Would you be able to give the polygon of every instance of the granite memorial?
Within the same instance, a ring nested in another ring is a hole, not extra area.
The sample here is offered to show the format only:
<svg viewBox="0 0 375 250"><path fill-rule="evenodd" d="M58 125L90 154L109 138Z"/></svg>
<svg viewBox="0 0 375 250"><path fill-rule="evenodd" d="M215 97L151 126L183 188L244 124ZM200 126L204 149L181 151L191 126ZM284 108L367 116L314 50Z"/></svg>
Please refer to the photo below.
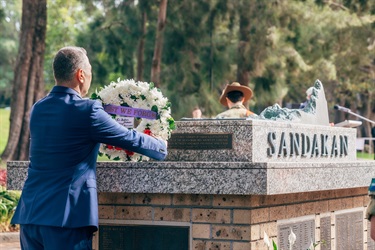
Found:
<svg viewBox="0 0 375 250"><path fill-rule="evenodd" d="M327 105L322 83L315 81L312 102L302 110L289 110L274 106L267 109L257 118L247 119L196 119L176 121L177 128L169 142L169 154L165 162L97 162L97 173L100 222L102 226L97 234L93 249L110 249L110 230L115 230L117 237L123 237L118 231L125 230L128 238L138 225L146 227L152 226L162 230L167 226L182 229L181 249L195 249L202 250L211 248L224 250L235 249L268 249L264 238L264 232L280 246L289 247L288 237L292 229L298 239L291 249L299 249L313 243L318 243L317 249L344 249L348 246L358 249L374 249L367 236L367 228L363 214L367 203L367 187L375 173L375 161L356 160L356 130L352 128L338 128L329 125ZM7 162L8 178L8 189L20 190L27 175L28 162ZM356 225L350 230L345 230L349 224ZM348 233L353 234L356 238L350 238ZM169 249L177 249L175 245Z"/></svg>

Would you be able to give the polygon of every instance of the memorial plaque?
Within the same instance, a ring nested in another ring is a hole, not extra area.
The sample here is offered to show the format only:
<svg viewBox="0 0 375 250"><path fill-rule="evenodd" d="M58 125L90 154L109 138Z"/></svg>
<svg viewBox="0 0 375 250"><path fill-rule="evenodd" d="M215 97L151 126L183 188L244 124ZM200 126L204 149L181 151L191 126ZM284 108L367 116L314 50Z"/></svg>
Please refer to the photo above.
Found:
<svg viewBox="0 0 375 250"><path fill-rule="evenodd" d="M357 212L351 212L339 214L336 215L336 243L337 249L363 249L363 211Z"/></svg>
<svg viewBox="0 0 375 250"><path fill-rule="evenodd" d="M311 220L299 221L300 222L286 224L278 225L278 243L279 249L292 249L294 250L309 249L310 245L315 242L315 222L312 218ZM296 240L292 248L290 248L289 237L292 230L296 236Z"/></svg>
<svg viewBox="0 0 375 250"><path fill-rule="evenodd" d="M189 250L189 227L167 226L132 225L125 226L123 225L99 225L99 250L126 250L141 249L164 250Z"/></svg>
<svg viewBox="0 0 375 250"><path fill-rule="evenodd" d="M229 149L233 149L232 133L174 133L168 141L168 149L173 149L196 150L208 150Z"/></svg>
<svg viewBox="0 0 375 250"><path fill-rule="evenodd" d="M321 217L320 220L320 232L321 250L331 250L331 217L329 216L325 216L327 217Z"/></svg>

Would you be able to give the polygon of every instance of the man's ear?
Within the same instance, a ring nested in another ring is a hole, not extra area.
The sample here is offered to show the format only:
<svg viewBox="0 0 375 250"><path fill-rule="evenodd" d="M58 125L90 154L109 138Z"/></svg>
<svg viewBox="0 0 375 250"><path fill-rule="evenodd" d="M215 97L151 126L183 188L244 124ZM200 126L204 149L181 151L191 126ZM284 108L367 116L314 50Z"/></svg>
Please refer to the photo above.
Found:
<svg viewBox="0 0 375 250"><path fill-rule="evenodd" d="M225 97L227 104L229 103L230 99L227 97Z"/></svg>
<svg viewBox="0 0 375 250"><path fill-rule="evenodd" d="M84 81L84 76L85 78L84 73L85 72L81 69L78 69L75 76L76 76L76 78L79 83L83 83Z"/></svg>

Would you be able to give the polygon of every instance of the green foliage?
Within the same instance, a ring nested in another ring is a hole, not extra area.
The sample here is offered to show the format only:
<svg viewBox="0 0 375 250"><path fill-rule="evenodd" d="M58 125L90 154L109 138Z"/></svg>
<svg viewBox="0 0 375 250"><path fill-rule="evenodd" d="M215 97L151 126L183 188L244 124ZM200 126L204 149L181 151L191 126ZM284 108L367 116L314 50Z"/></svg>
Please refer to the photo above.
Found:
<svg viewBox="0 0 375 250"><path fill-rule="evenodd" d="M149 10L155 7L151 1L139 1L139 5L132 3L123 4L113 1L101 1L101 6L97 5L92 8L92 15L88 30L79 34L77 40L79 44L85 44L91 58L94 75L93 87L102 86L106 85L120 77L124 79L131 79L135 77L136 57L138 42L142 35L142 31L140 26L141 18L141 11L144 9ZM153 44L155 28L157 17L157 11L149 11L147 18L152 21L148 22L148 31L146 35L145 54L145 60L151 62L153 53ZM151 64L147 64L145 72L147 79L150 76Z"/></svg>
<svg viewBox="0 0 375 250"><path fill-rule="evenodd" d="M279 23L271 32L269 36L272 46L270 52L274 54L282 64L282 68L285 73L285 80L295 88L289 88L288 98L285 100L297 101L299 97L303 97L305 89L310 86L314 80L318 78L324 83L329 83L337 80L337 62L335 59L340 56L340 62L347 62L348 58L341 57L343 51L360 47L358 43L352 43L348 37L352 37L349 32L357 30L359 23L366 25L370 24L367 17L359 17L353 16L350 12L334 10L327 6L319 7L312 1L294 1L281 7ZM350 55L358 58L364 54L361 53ZM364 31L360 40L366 40ZM299 86L293 86L297 83L300 82Z"/></svg>
<svg viewBox="0 0 375 250"><path fill-rule="evenodd" d="M0 59L1 57L0 64L0 108L5 106L9 106L12 92L12 83L14 75L14 68L17 56L18 46L18 42L20 29L21 9L22 8L20 0L15 1L8 1L2 2L2 7L0 15Z"/></svg>
<svg viewBox="0 0 375 250"><path fill-rule="evenodd" d="M90 99L96 100L100 99L100 95L99 97L96 92L93 92L91 95Z"/></svg>
<svg viewBox="0 0 375 250"><path fill-rule="evenodd" d="M373 160L375 159L375 157L373 153L357 152L357 155L356 155L358 159L362 159Z"/></svg>
<svg viewBox="0 0 375 250"><path fill-rule="evenodd" d="M170 118L168 119L169 127L171 130L175 130L176 128L175 122L173 118Z"/></svg>
<svg viewBox="0 0 375 250"><path fill-rule="evenodd" d="M210 117L224 110L217 101L225 84L238 80L236 68L242 63L250 70L250 87L254 88L255 96L250 104L258 113L265 107L277 102L282 103L290 102L297 103L305 99L304 92L317 79L321 80L329 90L338 88L345 92L349 91L346 86L340 87L340 74L351 77L358 73L358 79L366 79L362 72L353 72L353 67L361 61L363 65L369 65L371 57L367 52L368 58L364 58L369 25L373 22L374 17L369 15L372 6L369 0L359 6L347 1L348 7L338 8L326 3L310 0L277 2L273 1L252 3L248 2L220 0L216 1L186 1L170 1L168 5L162 62L162 82L160 87L172 104L172 113L177 119L184 116L189 116L195 106L200 106L206 117ZM95 16L87 34L81 35L82 41L93 41L91 49L94 55L93 64L94 72L99 74L97 84L106 85L115 77L133 78L135 71L137 43L141 37L140 22L142 12L146 12L148 19L145 41L145 69L144 79L149 81L155 35L158 6L141 0L139 6L130 4L124 5L109 1L103 3L104 14ZM238 61L239 29L241 12L251 13L249 35L245 35L250 41L250 46L245 52L245 61ZM352 89L353 81L347 84L354 96L361 91L370 89L367 80L362 88ZM343 95L339 97L328 95L329 104L349 97ZM349 56L345 51L358 51ZM347 67L349 71L343 71Z"/></svg>
<svg viewBox="0 0 375 250"><path fill-rule="evenodd" d="M12 226L10 225L10 221L14 213L14 212L19 200L21 192L19 191L7 191L4 186L0 186L0 232L9 231L10 231Z"/></svg>
<svg viewBox="0 0 375 250"><path fill-rule="evenodd" d="M163 61L165 65L162 70L163 88L172 103L172 113L174 117L179 118L183 116L190 116L191 112L195 106L201 106L205 116L211 116L221 111L222 108L218 101L222 88L229 82L236 80L234 66L236 63L236 49L238 45L236 37L236 26L231 25L236 18L233 12L229 13L225 12L232 9L235 2L230 3L227 1L172 1L168 7L168 11L170 20L174 20L173 24L166 27L165 36L165 46L166 50L163 56Z"/></svg>
<svg viewBox="0 0 375 250"><path fill-rule="evenodd" d="M158 113L158 107L155 105L154 104L151 108L151 111Z"/></svg>
<svg viewBox="0 0 375 250"><path fill-rule="evenodd" d="M273 104L300 103L305 99L305 91L316 79L320 79L324 85L329 107L336 103L344 104L359 111L362 115L370 114L374 115L375 105L374 59L375 43L375 2L370 0L322 1L318 0L288 1L183 0L168 2L166 27L164 33L164 44L162 57L160 89L172 104L172 115L177 119L190 116L194 107L200 106L204 117L211 117L226 109L219 104L218 99L225 84L239 80L239 69L245 70L254 91L254 96L249 105L252 110L259 113L266 107ZM158 1L120 1L48 0L48 18L47 41L45 60L45 77L47 89L53 85L53 79L51 65L54 54L60 47L68 45L78 45L86 48L93 67L93 79L91 91L98 87L106 85L120 77L124 79L135 78L138 60L137 54L141 39L144 39L143 80L150 81L151 70L159 5ZM6 2L2 8L4 18L0 24L0 56L5 59L0 62L0 104L10 101L11 85L19 35L21 0ZM143 32L142 21L143 14L147 15L146 32Z"/></svg>
<svg viewBox="0 0 375 250"><path fill-rule="evenodd" d="M64 0L47 0L47 30L46 43L45 62L44 66L46 87L48 90L52 88L54 84L54 80L52 68L52 64L55 53L61 48L65 46L73 46L71 45L86 47L86 44L77 43L77 36L85 31L88 21L89 23L90 18L85 10L83 5L77 0L72 0L68 1Z"/></svg>
<svg viewBox="0 0 375 250"><path fill-rule="evenodd" d="M277 245L273 239L272 241L273 249L275 250L279 249L277 247Z"/></svg>

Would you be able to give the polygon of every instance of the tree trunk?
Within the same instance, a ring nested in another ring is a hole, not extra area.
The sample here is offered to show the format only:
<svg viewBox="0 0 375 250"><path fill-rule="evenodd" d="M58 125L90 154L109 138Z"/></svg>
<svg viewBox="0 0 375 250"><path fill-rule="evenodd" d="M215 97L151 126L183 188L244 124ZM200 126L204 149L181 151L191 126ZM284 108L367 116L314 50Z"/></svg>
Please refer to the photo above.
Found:
<svg viewBox="0 0 375 250"><path fill-rule="evenodd" d="M272 19L275 14L274 6L268 1L254 0L241 0L239 8L239 17L240 21L239 26L239 34L238 57L237 80L240 83L248 86L252 78L257 77L262 77L265 70L265 61L267 57L266 38L267 30L269 27L270 23L268 19Z"/></svg>
<svg viewBox="0 0 375 250"><path fill-rule="evenodd" d="M168 0L161 0L160 3L158 19L158 23L155 42L154 53L152 63L151 76L151 80L155 85L155 86L159 87L160 81L160 70L161 60L163 41L163 36L165 25L166 20L167 4Z"/></svg>
<svg viewBox="0 0 375 250"><path fill-rule="evenodd" d="M239 14L240 15L239 20L240 24L239 25L239 39L238 50L237 73L237 80L240 84L248 86L250 81L250 73L251 69L249 69L248 64L248 60L252 60L249 58L250 44L250 33L251 25L250 21L251 15L249 14L250 10L250 5L249 1L242 1L240 5Z"/></svg>
<svg viewBox="0 0 375 250"><path fill-rule="evenodd" d="M34 103L43 96L44 85L43 76L43 71L45 44L47 15L46 0L23 0L22 13L22 22L19 49L15 69L11 106L10 123L8 142L4 151L1 157L3 161L14 160L27 160L29 155L28 151L30 142L29 121L29 117L31 108Z"/></svg>
<svg viewBox="0 0 375 250"><path fill-rule="evenodd" d="M144 62L144 46L146 33L147 29L146 30L147 17L147 13L144 11L143 10L142 17L142 32L141 37L139 41L137 55L137 80L139 81L143 81Z"/></svg>

